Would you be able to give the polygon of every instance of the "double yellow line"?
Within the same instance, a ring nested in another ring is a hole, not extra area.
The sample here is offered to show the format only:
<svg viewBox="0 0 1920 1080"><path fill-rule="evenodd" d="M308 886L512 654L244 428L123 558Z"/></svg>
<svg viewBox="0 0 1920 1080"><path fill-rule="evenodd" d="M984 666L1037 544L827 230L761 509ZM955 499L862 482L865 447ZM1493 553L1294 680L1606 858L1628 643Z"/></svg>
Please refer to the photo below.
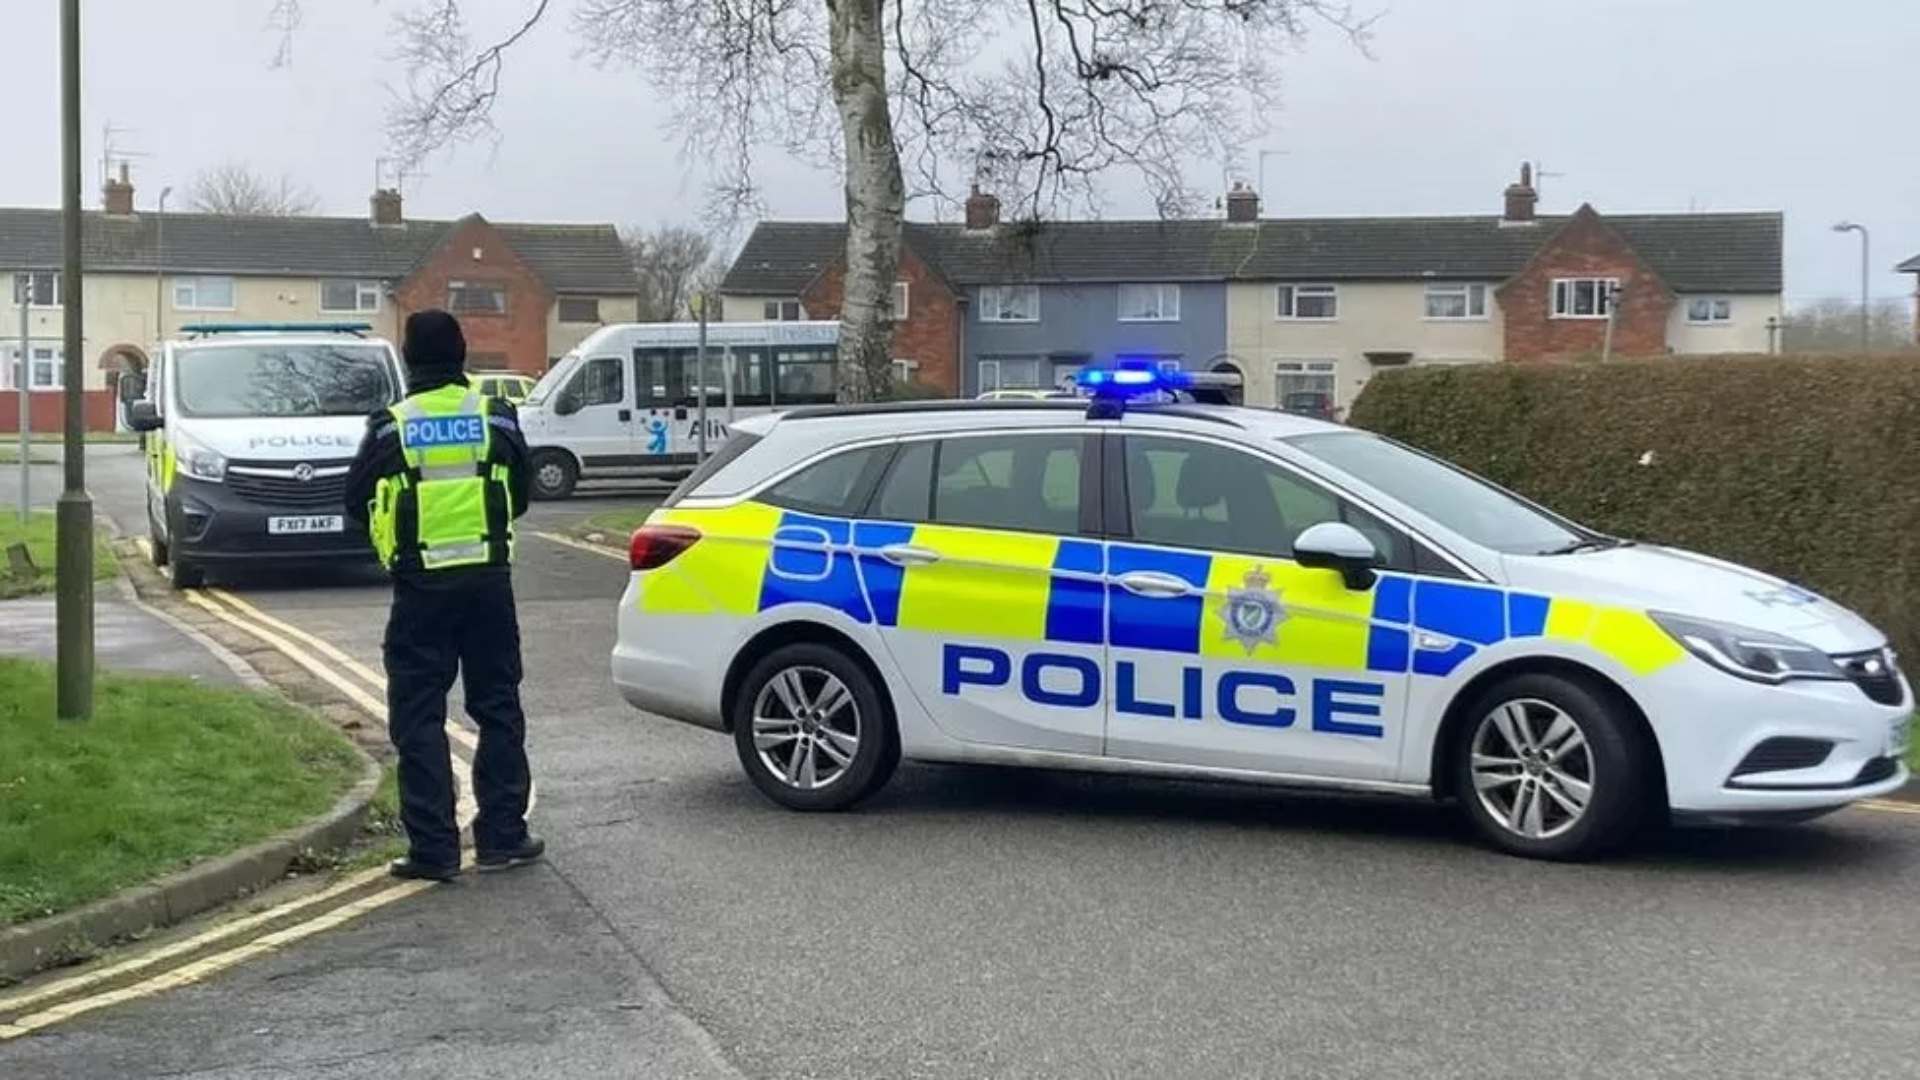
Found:
<svg viewBox="0 0 1920 1080"><path fill-rule="evenodd" d="M431 888L430 882L392 880L383 867L354 873L321 890L226 923L117 963L45 984L0 1000L0 1028L2 1043L89 1012L186 986ZM385 722L385 677L327 641L270 614L227 590L208 589L185 593L188 600L207 614L271 647L334 689L375 719ZM467 782L478 740L449 718L447 722L458 789L457 815L463 831L470 827L476 810ZM252 932L289 919L294 920L276 931L257 935ZM202 952L198 959L175 967L168 964ZM365 893L345 903L337 902L356 893ZM106 990L132 976L134 981Z"/></svg>

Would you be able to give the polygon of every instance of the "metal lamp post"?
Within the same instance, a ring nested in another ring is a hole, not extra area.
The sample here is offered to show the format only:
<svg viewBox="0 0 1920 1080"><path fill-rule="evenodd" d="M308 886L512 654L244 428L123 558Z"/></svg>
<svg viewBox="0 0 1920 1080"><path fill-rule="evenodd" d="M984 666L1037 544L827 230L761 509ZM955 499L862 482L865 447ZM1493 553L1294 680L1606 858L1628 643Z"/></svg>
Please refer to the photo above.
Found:
<svg viewBox="0 0 1920 1080"><path fill-rule="evenodd" d="M1868 229L1863 225L1848 221L1843 221L1832 226L1835 232L1859 232L1861 244L1860 292L1860 349L1864 353L1869 351L1871 339L1870 282L1870 239Z"/></svg>
<svg viewBox="0 0 1920 1080"><path fill-rule="evenodd" d="M93 711L94 669L93 582L94 516L85 476L84 341L82 269L83 259L80 0L61 0L60 13L64 252L61 290L64 318L63 390L64 400L64 486L56 506L56 640L56 712L60 719L86 719Z"/></svg>

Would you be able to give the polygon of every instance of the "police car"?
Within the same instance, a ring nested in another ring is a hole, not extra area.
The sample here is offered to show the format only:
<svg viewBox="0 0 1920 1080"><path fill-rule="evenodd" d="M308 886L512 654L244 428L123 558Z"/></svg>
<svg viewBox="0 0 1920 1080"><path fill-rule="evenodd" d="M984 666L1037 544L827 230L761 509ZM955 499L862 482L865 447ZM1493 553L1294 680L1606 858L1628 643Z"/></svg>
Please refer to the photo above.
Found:
<svg viewBox="0 0 1920 1080"><path fill-rule="evenodd" d="M771 800L797 810L844 809L878 792L903 758L1247 781L1436 799L1457 804L1488 844L1518 856L1592 858L1665 821L1805 821L1902 786L1913 698L1884 635L1850 611L1788 582L1699 554L1602 535L1432 457L1371 433L1296 415L1211 404L1228 379L1106 367L1081 372L1083 400L921 402L801 409L748 419L633 535L611 672L625 699L639 709L731 734L748 777Z"/></svg>
<svg viewBox="0 0 1920 1080"><path fill-rule="evenodd" d="M244 563L374 561L369 536L344 518L344 482L372 412L398 402L405 394L404 366L392 343L370 335L371 325L351 323L234 323L186 325L181 339L164 342L153 365L145 399L130 404L129 425L147 438L147 518L153 564L168 571L173 586L187 590L204 585L209 569Z"/></svg>

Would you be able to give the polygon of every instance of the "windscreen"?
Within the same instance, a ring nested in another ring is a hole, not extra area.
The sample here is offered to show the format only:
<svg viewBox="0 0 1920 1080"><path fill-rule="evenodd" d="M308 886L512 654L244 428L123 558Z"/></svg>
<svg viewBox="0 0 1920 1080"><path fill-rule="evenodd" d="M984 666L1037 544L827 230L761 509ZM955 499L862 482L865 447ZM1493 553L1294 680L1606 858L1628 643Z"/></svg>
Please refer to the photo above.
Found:
<svg viewBox="0 0 1920 1080"><path fill-rule="evenodd" d="M175 354L174 395L181 415L201 418L291 418L366 415L397 402L400 393L389 351L378 344L358 343L292 344L265 343L181 348Z"/></svg>
<svg viewBox="0 0 1920 1080"><path fill-rule="evenodd" d="M1297 436L1287 439L1287 443L1403 503L1478 545L1508 554L1541 554L1555 551L1589 536L1573 525L1522 502L1497 487L1437 459L1367 433L1354 431Z"/></svg>

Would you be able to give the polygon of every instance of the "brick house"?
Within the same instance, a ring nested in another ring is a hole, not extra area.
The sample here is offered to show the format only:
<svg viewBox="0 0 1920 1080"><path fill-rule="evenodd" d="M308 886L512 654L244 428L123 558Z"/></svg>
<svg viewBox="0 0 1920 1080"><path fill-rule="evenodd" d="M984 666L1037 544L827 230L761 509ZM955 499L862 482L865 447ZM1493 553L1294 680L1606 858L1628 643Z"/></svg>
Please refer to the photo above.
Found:
<svg viewBox="0 0 1920 1080"><path fill-rule="evenodd" d="M156 344L195 322L362 322L397 343L406 315L429 306L458 313L468 337L471 367L538 373L600 325L637 319L640 286L627 249L612 225L495 223L476 213L454 221L406 219L400 193L383 189L372 196L367 217L243 217L138 211L125 168L106 185L102 209L84 214L84 336L87 358L86 410L90 429L111 430L119 418L112 386L121 371L143 369ZM43 431L60 430L64 340L61 296L62 228L59 210L0 208L0 277L14 285L0 310L0 431L15 430L19 388L30 392L33 425ZM20 301L27 301L27 356L20 357Z"/></svg>

